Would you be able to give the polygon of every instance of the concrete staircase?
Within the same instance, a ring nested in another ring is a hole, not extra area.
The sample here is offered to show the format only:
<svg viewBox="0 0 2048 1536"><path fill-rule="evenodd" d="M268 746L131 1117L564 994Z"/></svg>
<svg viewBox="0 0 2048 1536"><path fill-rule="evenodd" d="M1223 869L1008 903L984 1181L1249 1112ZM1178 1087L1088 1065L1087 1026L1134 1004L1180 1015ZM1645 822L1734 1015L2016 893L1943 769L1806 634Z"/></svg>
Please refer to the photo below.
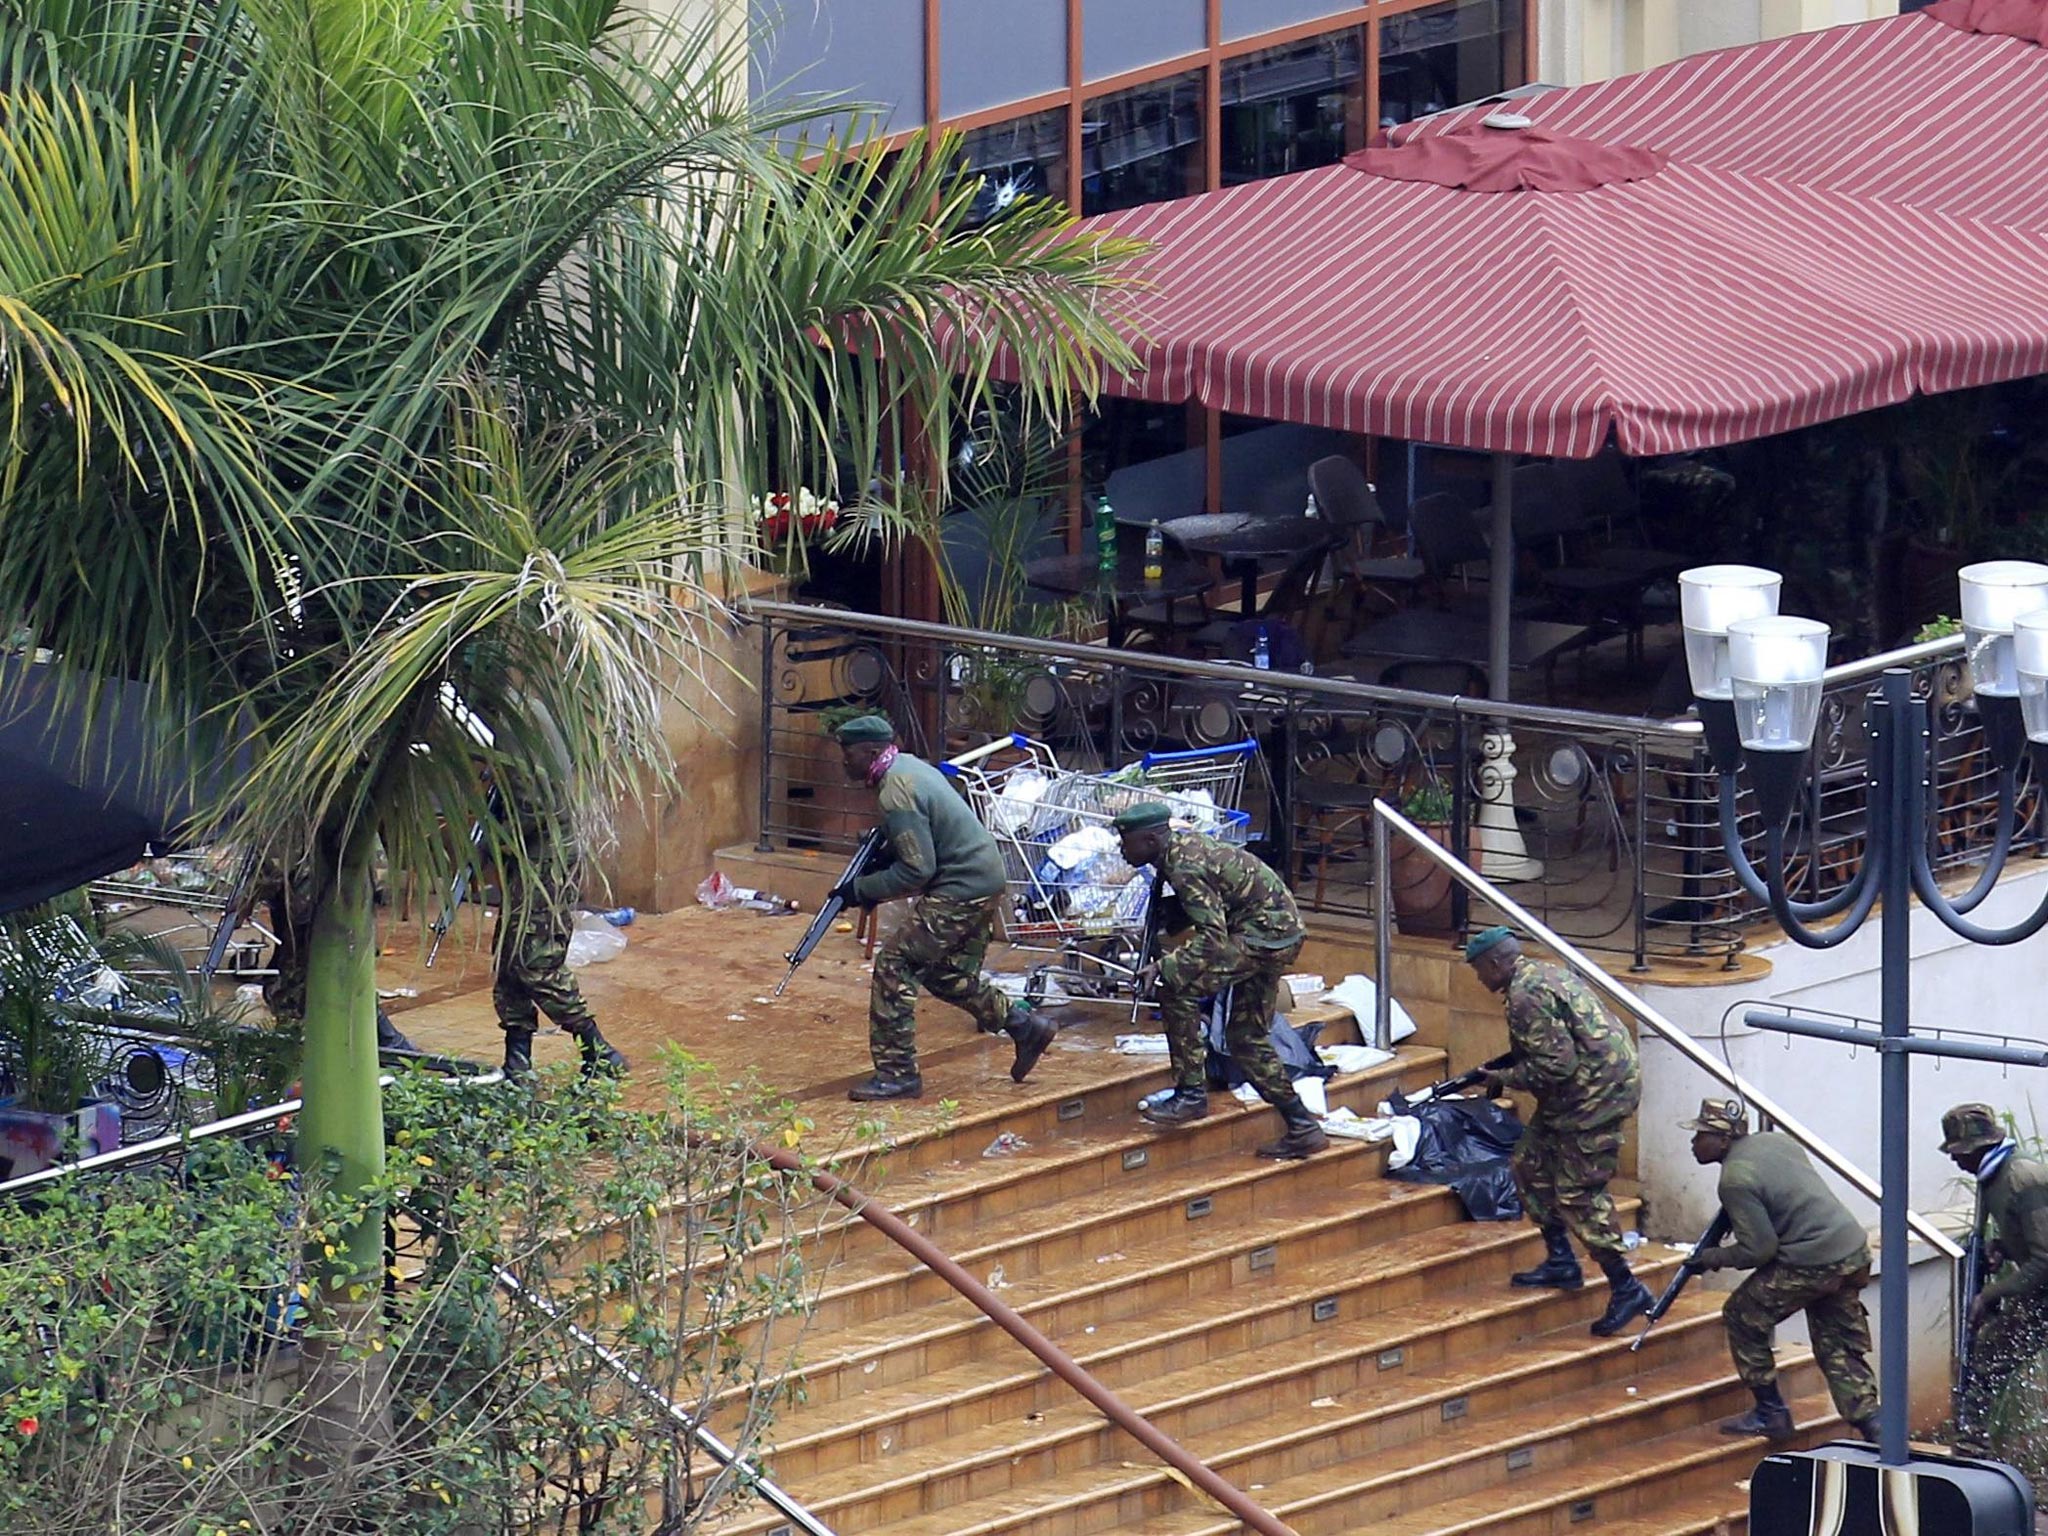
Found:
<svg viewBox="0 0 2048 1536"><path fill-rule="evenodd" d="M1574 1531L1670 1536L1742 1527L1748 1477L1763 1443L1719 1435L1714 1422L1748 1402L1727 1361L1716 1296L1695 1286L1640 1353L1586 1333L1606 1294L1597 1279L1579 1294L1514 1291L1504 1277L1538 1258L1541 1243L1526 1223L1470 1224L1448 1191L1383 1178L1384 1150L1345 1141L1304 1164L1263 1164L1250 1150L1279 1131L1272 1113L1213 1098L1211 1118L1179 1133L1155 1132L1132 1114L1134 1100L1167 1081L1160 1062L1094 1053L1087 1085L960 1111L894 1143L870 1192L938 1242L1109 1386L1304 1536L1371 1529L1403 1536ZM1223 1536L1240 1525L1181 1483L936 1277L849 1217L812 1239L809 1263L824 1268L801 1346L802 1395L777 1414L765 1469L835 1531L912 1536L1077 1536L1088 1531ZM1441 1074L1441 1051L1406 1047L1391 1064L1332 1083L1331 1100L1368 1114L1397 1082L1412 1089ZM1781 1350L1785 1391L1808 1442L1840 1432L1810 1356ZM722 1529L767 1536L790 1528L761 1504L740 1510ZM1639 1251L1638 1272L1656 1289L1678 1257L1658 1246ZM1000 1131L1023 1135L1030 1147L1004 1158L982 1154ZM927 1066L927 1094L944 1094L942 1063Z"/></svg>

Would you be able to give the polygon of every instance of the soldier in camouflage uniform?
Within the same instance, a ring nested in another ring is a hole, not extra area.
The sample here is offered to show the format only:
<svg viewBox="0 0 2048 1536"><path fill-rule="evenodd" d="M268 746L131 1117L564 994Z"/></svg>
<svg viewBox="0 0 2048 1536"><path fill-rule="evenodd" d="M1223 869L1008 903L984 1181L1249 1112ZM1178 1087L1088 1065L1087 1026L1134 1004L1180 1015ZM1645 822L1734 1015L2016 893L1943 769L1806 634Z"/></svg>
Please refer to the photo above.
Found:
<svg viewBox="0 0 2048 1536"><path fill-rule="evenodd" d="M1508 928L1494 926L1472 936L1465 957L1488 990L1503 994L1513 1063L1506 1071L1489 1074L1486 1090L1494 1097L1511 1088L1530 1092L1537 1107L1513 1156L1513 1170L1524 1207L1545 1238L1547 1258L1539 1267L1512 1275L1512 1284L1577 1289L1584 1281L1569 1241L1575 1235L1600 1266L1611 1287L1607 1308L1590 1329L1595 1336L1608 1337L1651 1308L1655 1300L1630 1270L1608 1185L1618 1170L1622 1122L1638 1108L1640 1089L1636 1047L1626 1028L1606 1011L1592 991L1563 968L1529 960Z"/></svg>
<svg viewBox="0 0 2048 1536"><path fill-rule="evenodd" d="M1056 1026L1020 1001L1012 1002L982 977L981 968L999 911L1006 874L999 847L946 777L932 766L898 749L890 721L872 714L846 722L835 731L848 778L876 789L894 862L859 877L849 895L863 907L910 895L916 898L909 920L875 957L870 1004L870 1045L875 1074L848 1091L855 1102L918 1098L923 1090L915 1043L915 1003L919 986L970 1014L983 1033L1007 1033L1015 1044L1011 1078L1021 1083L1056 1035Z"/></svg>
<svg viewBox="0 0 2048 1536"><path fill-rule="evenodd" d="M1737 1374L1756 1399L1752 1410L1721 1423L1722 1432L1786 1440L1796 1432L1791 1414L1779 1391L1772 1347L1775 1325L1799 1311L1806 1313L1813 1350L1839 1414L1868 1442L1877 1442L1878 1388L1869 1363L1872 1336L1862 1294L1872 1261L1864 1231L1846 1206L1826 1187L1796 1142L1781 1133L1751 1133L1740 1101L1709 1099L1683 1128L1693 1131L1692 1153L1700 1165L1720 1164L1719 1197L1731 1227L1730 1241L1701 1253L1693 1265L1697 1270L1750 1269L1724 1305L1723 1320Z"/></svg>
<svg viewBox="0 0 2048 1536"><path fill-rule="evenodd" d="M1171 828L1169 807L1155 800L1132 806L1115 817L1125 859L1134 867L1152 866L1178 899L1194 932L1159 962L1159 1003L1173 1064L1175 1088L1171 1097L1140 1112L1154 1123L1174 1127L1205 1117L1208 1111L1201 999L1231 991L1226 1027L1227 1049L1263 1099L1279 1111L1287 1130L1281 1140L1258 1149L1260 1157L1301 1159L1328 1147L1326 1134L1296 1093L1270 1042L1270 1027L1279 979L1301 951L1306 933L1291 894L1275 872L1252 854L1195 832Z"/></svg>
<svg viewBox="0 0 2048 1536"><path fill-rule="evenodd" d="M267 862L260 871L239 914L243 919L258 901L265 903L276 940L271 960L272 975L265 979L262 989L265 1004L276 1019L303 1022L306 1004L308 960L314 910L313 882L302 870L287 874L279 863ZM416 1053L417 1049L394 1025L380 1004L376 1011L377 1040L379 1052Z"/></svg>
<svg viewBox="0 0 2048 1536"><path fill-rule="evenodd" d="M1989 1105L1973 1103L1953 1107L1943 1118L1943 1152L1976 1181L1978 1195L1977 1236L1983 1248L1985 1281L1967 1313L1970 1345L1957 1396L1957 1451L1989 1456L1994 1416L2009 1380L2048 1348L2048 1165L2016 1156L2016 1146ZM2021 1413L2022 1424L2032 1418L2031 1408Z"/></svg>
<svg viewBox="0 0 2048 1536"><path fill-rule="evenodd" d="M569 823L566 810L538 787L515 792L509 782L501 788L500 805L509 802L523 859L500 859L499 878L502 902L496 931L493 1003L504 1038L504 1071L509 1078L530 1073L532 1040L542 1012L577 1041L585 1074L624 1072L630 1064L603 1036L566 959L579 895L572 849L564 844Z"/></svg>

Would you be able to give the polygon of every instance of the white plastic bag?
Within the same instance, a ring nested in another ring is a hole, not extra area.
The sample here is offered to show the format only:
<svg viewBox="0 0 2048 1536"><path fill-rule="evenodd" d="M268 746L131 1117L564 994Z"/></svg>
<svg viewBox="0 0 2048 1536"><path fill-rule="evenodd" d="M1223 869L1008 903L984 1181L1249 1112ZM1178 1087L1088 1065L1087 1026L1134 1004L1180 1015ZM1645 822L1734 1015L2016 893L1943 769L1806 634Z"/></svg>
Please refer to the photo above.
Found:
<svg viewBox="0 0 2048 1536"><path fill-rule="evenodd" d="M571 969L579 969L613 960L627 948L628 940L626 934L608 923L601 914L580 911L576 916L568 944L566 962Z"/></svg>

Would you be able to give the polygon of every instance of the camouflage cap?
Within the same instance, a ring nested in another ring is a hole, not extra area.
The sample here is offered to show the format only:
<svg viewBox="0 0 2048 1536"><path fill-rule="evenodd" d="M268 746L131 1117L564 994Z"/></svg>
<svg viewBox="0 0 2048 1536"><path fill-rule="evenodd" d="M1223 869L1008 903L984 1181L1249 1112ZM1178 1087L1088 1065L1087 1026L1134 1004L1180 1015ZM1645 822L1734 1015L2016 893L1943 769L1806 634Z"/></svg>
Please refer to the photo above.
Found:
<svg viewBox="0 0 2048 1536"><path fill-rule="evenodd" d="M1951 1108L1942 1118L1943 1141L1939 1150L1945 1154L1954 1155L1990 1148L2005 1139L2005 1131L1992 1107L1983 1103L1967 1103Z"/></svg>
<svg viewBox="0 0 2048 1536"><path fill-rule="evenodd" d="M1171 820L1171 809L1164 801L1148 800L1130 805L1115 816L1111 825L1119 832L1142 830L1166 826Z"/></svg>
<svg viewBox="0 0 2048 1536"><path fill-rule="evenodd" d="M841 746L865 743L886 743L896 740L896 731L890 721L881 715L871 714L853 718L842 723L834 731L835 738Z"/></svg>
<svg viewBox="0 0 2048 1536"><path fill-rule="evenodd" d="M1679 1123L1679 1128L1696 1131L1704 1131L1731 1136L1747 1135L1748 1127L1746 1112L1741 1100L1708 1098L1702 1100L1697 1116L1693 1119Z"/></svg>
<svg viewBox="0 0 2048 1536"><path fill-rule="evenodd" d="M1482 955L1504 941L1514 938L1513 930L1504 926L1493 926L1481 930L1470 937L1464 949L1464 959L1469 963L1475 961Z"/></svg>

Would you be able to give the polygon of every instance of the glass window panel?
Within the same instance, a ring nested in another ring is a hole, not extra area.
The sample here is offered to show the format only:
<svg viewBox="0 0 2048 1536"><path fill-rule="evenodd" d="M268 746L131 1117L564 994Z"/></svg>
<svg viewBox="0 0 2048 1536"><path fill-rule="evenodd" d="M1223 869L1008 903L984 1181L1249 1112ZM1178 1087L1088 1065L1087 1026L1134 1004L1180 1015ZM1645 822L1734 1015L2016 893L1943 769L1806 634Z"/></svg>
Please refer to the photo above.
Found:
<svg viewBox="0 0 2048 1536"><path fill-rule="evenodd" d="M940 78L940 112L953 118L1066 87L1066 0L942 0L939 22Z"/></svg>
<svg viewBox="0 0 2048 1536"><path fill-rule="evenodd" d="M1199 51L1206 47L1206 7L1202 0L1089 0L1083 7L1083 77L1093 81Z"/></svg>
<svg viewBox="0 0 2048 1536"><path fill-rule="evenodd" d="M1065 109L1055 109L973 130L962 137L961 171L983 179L972 210L975 224L988 222L1024 198L1064 199L1066 192Z"/></svg>
<svg viewBox="0 0 2048 1536"><path fill-rule="evenodd" d="M1202 73L1196 71L1089 100L1084 106L1082 154L1083 213L1092 214L1201 191L1204 179L1203 149Z"/></svg>
<svg viewBox="0 0 2048 1536"><path fill-rule="evenodd" d="M1381 23L1379 127L1386 127L1489 96L1523 82L1522 0L1458 0L1388 19Z"/></svg>
<svg viewBox="0 0 2048 1536"><path fill-rule="evenodd" d="M1233 40L1326 16L1335 18L1362 11L1365 7L1357 0L1222 0L1222 34L1225 40Z"/></svg>
<svg viewBox="0 0 2048 1536"><path fill-rule="evenodd" d="M773 101L790 94L833 94L875 108L880 112L878 131L886 133L916 127L924 122L923 43L923 0L861 0L857 7L835 6L814 0L752 0L750 11L750 88L756 101ZM823 136L826 121L822 118L814 138Z"/></svg>
<svg viewBox="0 0 2048 1536"><path fill-rule="evenodd" d="M1363 147L1363 35L1361 29L1351 28L1226 61L1221 72L1221 179L1227 185L1333 163L1350 150Z"/></svg>

